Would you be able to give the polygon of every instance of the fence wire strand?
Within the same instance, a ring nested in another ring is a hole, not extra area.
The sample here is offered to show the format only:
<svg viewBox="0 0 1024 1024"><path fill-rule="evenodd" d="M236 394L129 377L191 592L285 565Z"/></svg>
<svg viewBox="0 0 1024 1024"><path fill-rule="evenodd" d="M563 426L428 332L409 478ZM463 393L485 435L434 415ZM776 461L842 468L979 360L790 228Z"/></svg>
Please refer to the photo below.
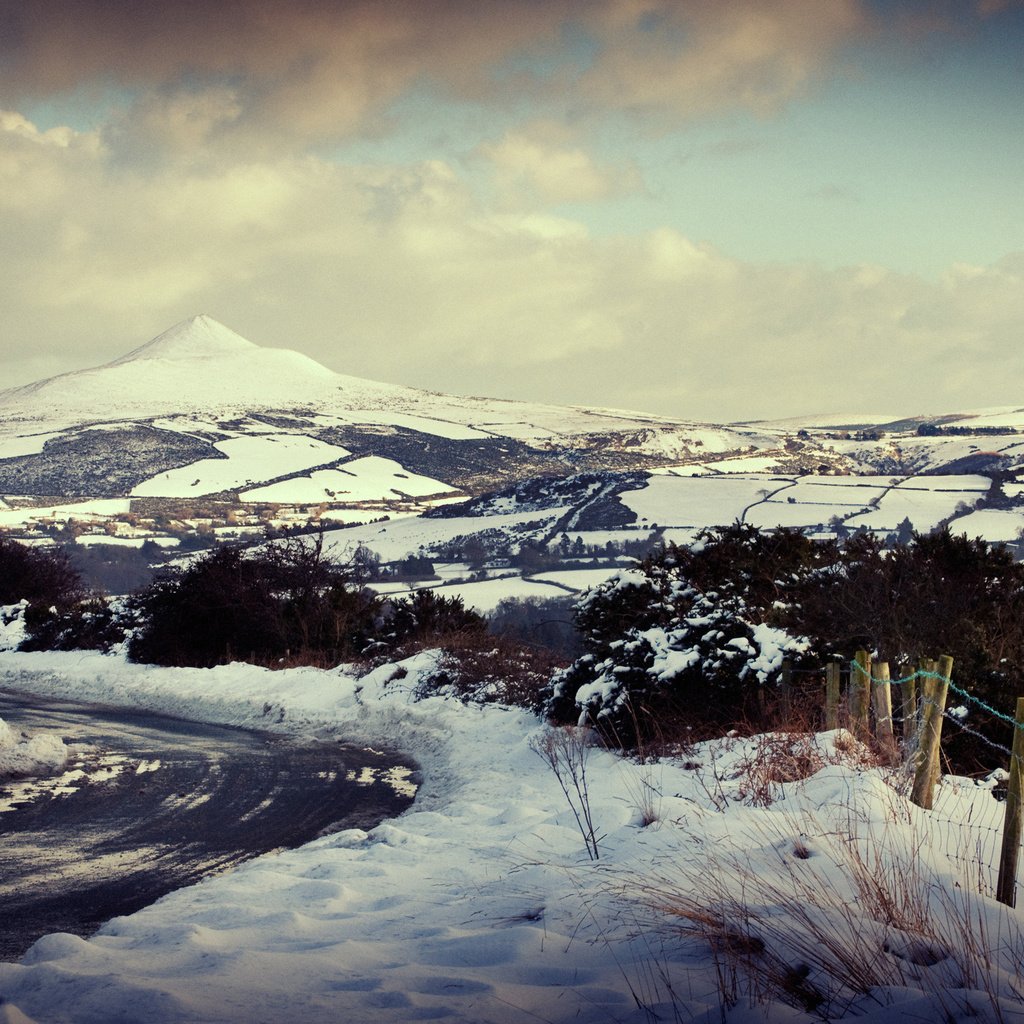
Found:
<svg viewBox="0 0 1024 1024"><path fill-rule="evenodd" d="M905 685L919 679L931 679L945 683L952 691L972 704L976 705L995 718L1007 723L1015 729L1024 729L1024 723L1016 721L1014 717L999 711L986 702L976 697L956 684L947 676L935 671L919 669L897 679L883 679L873 675L854 659L849 662L851 677L855 669L872 684ZM1011 749L991 739L972 727L966 725L948 709L943 709L942 716L957 726L960 730L976 737L994 749L1008 756L1012 756ZM922 706L926 704L937 706L935 702L922 693L921 698Z"/></svg>

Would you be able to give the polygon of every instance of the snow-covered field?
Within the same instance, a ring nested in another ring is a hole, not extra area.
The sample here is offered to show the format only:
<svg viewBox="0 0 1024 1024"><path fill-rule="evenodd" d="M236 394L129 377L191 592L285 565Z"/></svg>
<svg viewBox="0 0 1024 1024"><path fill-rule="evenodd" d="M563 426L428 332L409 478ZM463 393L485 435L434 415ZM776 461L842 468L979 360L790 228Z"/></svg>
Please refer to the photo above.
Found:
<svg viewBox="0 0 1024 1024"><path fill-rule="evenodd" d="M456 517L441 519L428 519L417 516L406 517L334 531L327 533L325 550L334 558L342 560L360 544L364 544L386 561L398 560L417 553L420 548L431 549L463 536L471 536L482 531L497 531L513 538L520 534L531 537L539 530L550 529L555 522L569 511L565 506L539 511L513 512L506 514L482 517Z"/></svg>
<svg viewBox="0 0 1024 1024"><path fill-rule="evenodd" d="M894 778L863 762L841 732L802 742L797 753L818 770L802 781L770 782L764 768L779 761L777 738L727 739L645 766L590 748L586 776L600 860L592 861L554 774L534 749L550 735L536 718L516 709L468 707L438 695L416 703L410 694L431 653L357 679L344 669L271 672L239 664L208 671L130 666L116 655L0 653L1 685L64 697L121 703L208 721L397 746L419 760L425 780L414 806L371 832L341 831L174 893L138 914L112 921L88 942L65 934L45 937L17 964L0 964L0 1021L45 1024L183 1024L387 1022L439 1019L477 1024L521 1022L793 1021L846 1019L872 1022L1021 1020L1022 917L977 892L991 893L1000 807L987 788L946 778L933 813L909 805ZM766 966L762 980L746 985L747 966ZM762 992L762 1005L748 1010L745 993ZM911 898L886 907L889 888ZM729 1011L722 995L738 997Z"/></svg>
<svg viewBox="0 0 1024 1024"><path fill-rule="evenodd" d="M781 489L791 486L791 480L767 476L720 476L702 477L653 476L642 490L624 492L620 497L621 502L635 512L643 525L655 523L661 526L679 527L725 525L743 519L747 508Z"/></svg>
<svg viewBox="0 0 1024 1024"><path fill-rule="evenodd" d="M346 458L351 454L345 449L303 435L258 435L232 438L212 445L225 457L200 460L189 465L162 473L136 486L132 492L134 496L189 497L236 489L252 482L282 476Z"/></svg>
<svg viewBox="0 0 1024 1024"><path fill-rule="evenodd" d="M965 533L969 538L981 537L991 543L1014 543L1024 530L1024 508L1017 507L1012 509L983 509L974 511L956 521L956 531Z"/></svg>
<svg viewBox="0 0 1024 1024"><path fill-rule="evenodd" d="M458 494L451 486L441 481L408 472L396 461L376 456L368 456L343 463L336 468L317 471L310 474L249 490L240 495L243 501L314 503L329 501L358 502L392 500L403 497Z"/></svg>
<svg viewBox="0 0 1024 1024"><path fill-rule="evenodd" d="M919 532L928 532L942 520L953 515L960 508L973 508L987 489L989 481L983 477L937 477L933 478L915 477L888 490L880 499L877 509L852 517L845 523L850 529L864 526L873 530L894 530L903 519L909 519Z"/></svg>

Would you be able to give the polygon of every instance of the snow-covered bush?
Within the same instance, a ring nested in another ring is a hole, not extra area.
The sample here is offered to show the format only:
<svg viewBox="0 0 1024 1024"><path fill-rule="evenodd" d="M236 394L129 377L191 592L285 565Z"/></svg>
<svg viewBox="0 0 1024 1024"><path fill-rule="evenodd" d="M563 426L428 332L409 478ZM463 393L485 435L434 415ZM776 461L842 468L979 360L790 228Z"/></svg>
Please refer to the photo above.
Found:
<svg viewBox="0 0 1024 1024"><path fill-rule="evenodd" d="M548 712L555 721L590 721L611 737L625 744L672 730L672 720L720 720L757 713L765 691L777 683L784 658L797 658L809 649L809 640L785 627L797 587L830 553L792 530L766 534L740 524L703 533L691 549L671 546L645 560L638 568L620 572L584 595L575 609L587 652L555 677Z"/></svg>
<svg viewBox="0 0 1024 1024"><path fill-rule="evenodd" d="M5 605L0 605L0 651L11 650L16 650L25 638L25 612L28 606L28 601L24 599L17 602Z"/></svg>

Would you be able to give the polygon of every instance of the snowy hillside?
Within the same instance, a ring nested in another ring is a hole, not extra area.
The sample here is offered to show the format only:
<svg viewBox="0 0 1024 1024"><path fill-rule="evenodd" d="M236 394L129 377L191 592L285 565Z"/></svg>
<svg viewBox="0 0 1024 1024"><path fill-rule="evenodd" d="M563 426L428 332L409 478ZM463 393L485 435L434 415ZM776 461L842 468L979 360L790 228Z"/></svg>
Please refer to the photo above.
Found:
<svg viewBox="0 0 1024 1024"><path fill-rule="evenodd" d="M902 771L877 767L848 733L731 737L695 746L685 756L633 761L587 746L588 805L599 833L599 860L589 860L570 805L538 751L552 734L532 714L494 705L470 708L443 695L415 701L416 681L437 656L429 651L361 677L349 669L270 671L239 664L212 669L163 669L77 652L70 654L0 654L0 682L23 691L165 711L177 716L322 738L401 746L421 765L425 781L411 810L371 831L344 830L174 892L143 911L111 921L88 941L66 933L44 936L19 963L0 963L0 1019L11 1024L242 1024L445 1021L461 1024L596 1024L665 1021L802 1024L825 1020L880 1024L945 1021L997 1024L1020 1019L1024 943L1020 915L993 900L1002 808L988 783L944 775L933 812L910 803Z"/></svg>
<svg viewBox="0 0 1024 1024"><path fill-rule="evenodd" d="M205 314L180 323L126 355L96 368L68 373L0 393L0 423L9 429L14 424L62 428L90 423L198 413L217 419L232 414L286 410L335 414L341 423L389 425L449 439L505 437L541 443L588 432L645 431L648 436L636 439L639 446L650 444L653 453L674 447L664 436L686 426L695 443L716 451L749 442L756 430L710 429L617 410L589 410L496 400L443 395L341 375L292 350L256 346Z"/></svg>
<svg viewBox="0 0 1024 1024"><path fill-rule="evenodd" d="M113 362L0 392L0 493L55 496L117 497L122 496L198 497L241 488L258 496L247 499L286 502L329 501L338 479L328 475L346 458L382 458L398 464L397 472L423 479L396 489L397 495L473 493L531 475L562 475L581 469L631 469L702 457L718 458L775 446L776 438L752 428L712 427L611 410L592 410L444 395L339 375L297 352L256 346L207 316L196 316ZM249 456L258 449L273 455L260 470ZM373 497L389 501L390 487Z"/></svg>

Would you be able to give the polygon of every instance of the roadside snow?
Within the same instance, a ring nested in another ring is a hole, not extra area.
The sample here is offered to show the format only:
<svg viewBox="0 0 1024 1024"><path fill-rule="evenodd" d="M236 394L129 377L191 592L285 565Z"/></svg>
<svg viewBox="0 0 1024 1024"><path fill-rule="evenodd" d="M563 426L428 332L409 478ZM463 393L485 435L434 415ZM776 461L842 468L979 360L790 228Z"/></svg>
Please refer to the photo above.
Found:
<svg viewBox="0 0 1024 1024"><path fill-rule="evenodd" d="M657 1019L778 1023L821 1019L797 1007L804 982L825 996L831 1019L988 1021L1020 1014L1021 916L975 893L991 891L1000 806L987 789L947 779L931 816L913 807L873 769L859 762L844 733L808 740L793 759L820 769L806 781L772 782L757 772L776 738L728 739L692 749L684 758L639 765L590 748L587 777L601 860L593 863L555 776L532 748L550 735L535 717L515 709L470 707L437 696L416 702L412 692L436 657L429 652L358 678L346 669L268 671L237 663L213 670L163 669L128 664L119 657L78 653L0 654L0 686L70 699L101 700L213 722L395 746L419 759L425 781L411 810L367 833L355 829L323 837L299 849L267 856L169 896L137 914L110 922L88 942L62 933L42 938L18 964L0 964L0 1020L47 1024L226 1024L444 1021L486 1024L527 1021L639 1024ZM748 892L774 952L803 980L748 1010L742 973L751 950L722 967L729 940L688 936L687 899L722 906L733 883ZM952 919L951 944L917 955L917 933L882 922L854 886L851 849L888 879L911 856L933 914ZM849 972L799 967L815 944L797 910L820 892L829 933L865 943L878 982L864 992L851 990ZM965 985L957 939L968 920L984 923L989 962ZM721 985L738 999L733 1010L723 1009ZM664 897L677 915L648 906Z"/></svg>

